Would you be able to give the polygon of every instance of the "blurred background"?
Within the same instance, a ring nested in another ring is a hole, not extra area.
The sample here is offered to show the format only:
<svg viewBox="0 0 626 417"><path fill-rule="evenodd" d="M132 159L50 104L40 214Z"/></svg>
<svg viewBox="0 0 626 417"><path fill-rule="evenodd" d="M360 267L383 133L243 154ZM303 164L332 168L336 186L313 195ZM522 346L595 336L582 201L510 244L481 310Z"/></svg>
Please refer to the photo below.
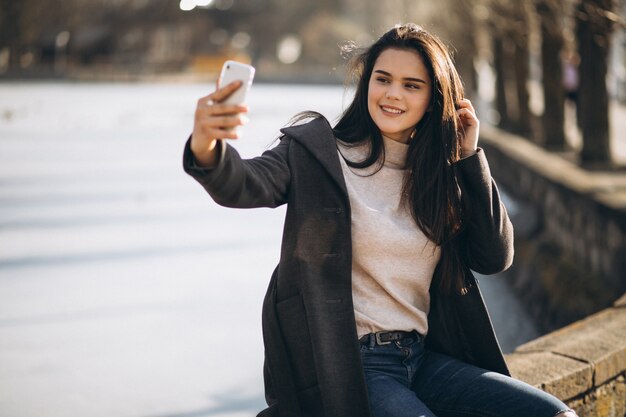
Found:
<svg viewBox="0 0 626 417"><path fill-rule="evenodd" d="M456 62L471 98L481 98L492 104L486 121L531 136L553 150L569 144L580 149L583 162L605 162L611 159L607 136L604 132L595 133L599 122L605 132L609 126L603 120L607 100L626 101L626 46L622 0L537 0L522 2L499 0L458 1L394 0L377 1L327 0L315 2L271 0L49 0L2 1L0 12L0 79L43 79L95 81L212 80L225 59L234 59L252 63L258 70L258 81L312 83L338 83L344 80L344 63L338 47L350 41L364 47L396 22L415 21L445 40L455 52ZM573 103L578 97L593 114L578 112L580 128L591 138L583 143L574 128L569 134L561 133L563 100ZM537 120L544 113L544 121Z"/></svg>
<svg viewBox="0 0 626 417"><path fill-rule="evenodd" d="M398 22L416 22L441 38L451 47L469 98L474 102L485 131L484 146L516 227L516 261L512 271L480 280L504 351L608 307L626 291L626 134L626 1L622 0L366 0L321 0L316 2L275 0L0 0L0 416L254 416L263 406L261 300L278 257L284 209L232 210L219 207L181 170L182 149L192 127L196 100L212 91L222 63L229 58L253 64L258 70L249 98L250 121L236 147L244 157L252 157L271 147L280 130L297 111L316 110L335 121L351 98L341 46L349 42L365 47ZM529 176L502 156L487 136L496 136L514 148L530 165L575 170L563 195L545 188L555 178L547 171Z"/></svg>

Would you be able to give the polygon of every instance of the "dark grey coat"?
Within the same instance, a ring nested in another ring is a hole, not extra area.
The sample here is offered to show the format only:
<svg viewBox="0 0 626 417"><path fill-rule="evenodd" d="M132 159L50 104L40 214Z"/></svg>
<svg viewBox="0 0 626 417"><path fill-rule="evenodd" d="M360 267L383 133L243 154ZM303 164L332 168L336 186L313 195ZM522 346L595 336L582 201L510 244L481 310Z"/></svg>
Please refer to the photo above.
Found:
<svg viewBox="0 0 626 417"><path fill-rule="evenodd" d="M244 161L230 145L223 145L220 163L213 169L202 169L195 165L188 143L184 155L184 167L208 192L219 205L238 208L287 206L280 261L273 275L264 301L262 317L265 352L265 388L268 407L259 416L370 417L366 389L359 353L351 290L351 225L349 200L331 127L325 119L319 118L306 124L282 129L284 136L276 147L255 158ZM469 204L471 219L463 240L462 251L470 291L465 295L444 296L432 285L427 347L490 370L508 374L508 370L495 336L477 284L469 269L488 275L505 269L512 263L513 245L512 227L490 174L483 150L457 163L461 190Z"/></svg>

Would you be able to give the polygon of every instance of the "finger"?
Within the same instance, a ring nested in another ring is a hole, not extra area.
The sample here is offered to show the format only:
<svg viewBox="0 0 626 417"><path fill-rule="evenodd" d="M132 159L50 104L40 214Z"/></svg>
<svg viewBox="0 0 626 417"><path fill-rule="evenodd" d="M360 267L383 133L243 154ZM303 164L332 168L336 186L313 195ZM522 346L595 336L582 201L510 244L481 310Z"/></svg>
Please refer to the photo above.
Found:
<svg viewBox="0 0 626 417"><path fill-rule="evenodd" d="M202 132L209 137L219 139L238 139L239 137L238 133L236 129L226 129L218 128L211 126L203 126Z"/></svg>
<svg viewBox="0 0 626 417"><path fill-rule="evenodd" d="M462 108L458 110L457 109L457 113L460 118L465 120L468 121L473 121L478 122L478 120L476 116L473 111L467 108Z"/></svg>
<svg viewBox="0 0 626 417"><path fill-rule="evenodd" d="M199 110L210 109L214 109L211 114L226 114L245 113L249 111L248 105L242 104L221 104L216 102L210 98L210 95L198 99L196 109Z"/></svg>
<svg viewBox="0 0 626 417"><path fill-rule="evenodd" d="M211 118L210 123L215 126L222 127L234 127L243 125L245 122L244 118L239 116L223 116Z"/></svg>
<svg viewBox="0 0 626 417"><path fill-rule="evenodd" d="M197 107L206 107L214 105L226 99L235 91L241 86L242 82L240 81L234 81L222 89L218 89L212 93L206 96L201 97L197 102Z"/></svg>
<svg viewBox="0 0 626 417"><path fill-rule="evenodd" d="M460 118L464 119L468 119L479 120L475 117L477 116L469 109L460 109L455 112L458 114Z"/></svg>
<svg viewBox="0 0 626 417"><path fill-rule="evenodd" d="M248 118L242 115L231 115L217 116L204 113L200 110L196 115L196 120L201 123L206 123L217 127L226 126L230 127L242 125L248 122Z"/></svg>
<svg viewBox="0 0 626 417"><path fill-rule="evenodd" d="M242 83L240 80L236 80L217 90L208 96L208 99L218 103L226 99L239 88L241 87Z"/></svg>
<svg viewBox="0 0 626 417"><path fill-rule="evenodd" d="M211 100L212 102L211 98L210 98L213 93L210 94L205 96L204 96L198 99L197 104L198 102L198 106L203 105L207 105Z"/></svg>
<svg viewBox="0 0 626 417"><path fill-rule="evenodd" d="M246 119L248 118L243 115L248 113L249 108L245 105L227 104L208 104L206 101L204 96L203 98L199 99L195 112L195 120L198 120L202 118L214 116L223 116L227 115L236 116L240 116Z"/></svg>
<svg viewBox="0 0 626 417"><path fill-rule="evenodd" d="M461 99L457 104L457 109L462 108L468 108L475 112L473 105L470 100L466 99Z"/></svg>
<svg viewBox="0 0 626 417"><path fill-rule="evenodd" d="M248 107L244 105L222 104L214 104L198 109L201 111L209 115L234 115L248 112Z"/></svg>

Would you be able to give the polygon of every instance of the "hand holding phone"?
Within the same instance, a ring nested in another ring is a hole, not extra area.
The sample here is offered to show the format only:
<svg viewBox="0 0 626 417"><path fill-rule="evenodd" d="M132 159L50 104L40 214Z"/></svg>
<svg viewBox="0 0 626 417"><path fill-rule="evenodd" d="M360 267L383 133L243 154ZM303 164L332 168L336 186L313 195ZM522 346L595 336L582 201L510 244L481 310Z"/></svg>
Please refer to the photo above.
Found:
<svg viewBox="0 0 626 417"><path fill-rule="evenodd" d="M217 161L217 147L218 139L239 139L239 133L236 128L247 122L243 114L247 112L247 108L244 104L251 85L255 70L252 66L232 61L226 61L223 66L218 82L218 87L216 91L198 100L195 116L194 128L191 139L191 149L198 164L207 167L214 166Z"/></svg>

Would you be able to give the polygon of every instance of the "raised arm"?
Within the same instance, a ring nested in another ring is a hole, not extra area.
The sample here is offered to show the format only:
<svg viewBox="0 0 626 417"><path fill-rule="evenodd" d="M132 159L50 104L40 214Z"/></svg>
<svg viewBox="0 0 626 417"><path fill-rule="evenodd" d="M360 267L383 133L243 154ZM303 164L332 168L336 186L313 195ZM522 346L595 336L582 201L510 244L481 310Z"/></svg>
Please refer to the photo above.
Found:
<svg viewBox="0 0 626 417"><path fill-rule="evenodd" d="M261 156L246 160L242 159L236 150L231 146L220 140L216 146L217 162L213 168L205 168L197 164L191 150L191 139L186 143L183 159L184 170L198 181L218 204L228 207L244 208L263 207L275 207L286 203L291 174L287 161L290 139L285 137L276 147L265 152Z"/></svg>
<svg viewBox="0 0 626 417"><path fill-rule="evenodd" d="M498 190L490 172L487 160L482 149L477 148L479 133L479 121L472 103L466 99L462 99L457 106L457 112L463 131L461 142L461 151L463 158L455 164L457 169L462 196L467 208L465 219L464 254L466 263L471 269L484 274L492 274L505 270L512 264L514 251L513 242L513 228L505 208L500 199Z"/></svg>
<svg viewBox="0 0 626 417"><path fill-rule="evenodd" d="M476 153L455 163L459 174L462 197L466 205L467 210L465 220L464 253L465 261L471 269L483 274L491 274L503 271L512 264L514 251L513 242L513 228L494 181L491 176L488 164L483 150L479 148Z"/></svg>
<svg viewBox="0 0 626 417"><path fill-rule="evenodd" d="M198 100L194 121L193 132L185 147L183 161L184 170L197 180L218 204L229 207L245 208L260 207L275 207L286 202L288 188L290 181L290 170L286 160L290 140L283 138L278 146L259 157L244 161L235 150L222 139L239 139L237 127L247 122L244 115L248 110L246 105L225 104L224 101L242 85L239 80L218 89L211 94Z"/></svg>

